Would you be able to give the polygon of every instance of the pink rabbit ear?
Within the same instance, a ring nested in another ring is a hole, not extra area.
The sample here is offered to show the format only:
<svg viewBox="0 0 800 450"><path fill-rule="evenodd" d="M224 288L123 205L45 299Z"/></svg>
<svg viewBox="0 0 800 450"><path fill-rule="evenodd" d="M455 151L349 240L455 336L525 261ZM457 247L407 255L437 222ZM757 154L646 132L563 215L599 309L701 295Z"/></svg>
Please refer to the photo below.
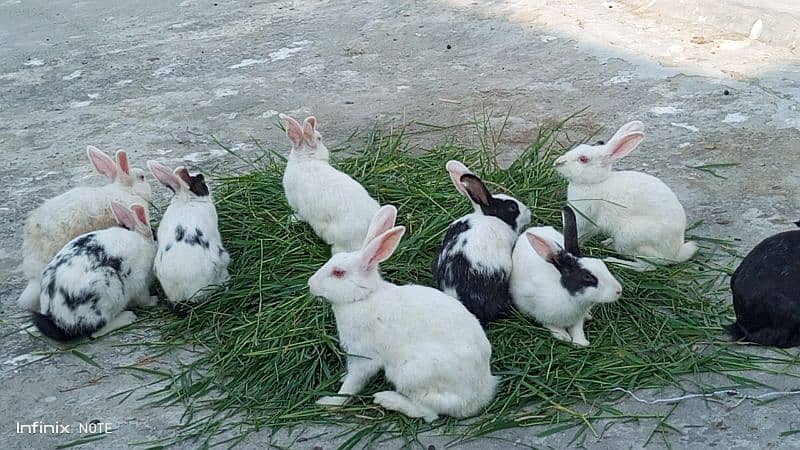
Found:
<svg viewBox="0 0 800 450"><path fill-rule="evenodd" d="M606 155L612 160L617 160L627 155L637 147L644 138L644 132L632 132L621 137L616 138L607 144L608 149Z"/></svg>
<svg viewBox="0 0 800 450"><path fill-rule="evenodd" d="M305 143L308 147L312 148L316 148L317 144L316 133L315 131L316 119L312 116L306 119L304 123L303 130L303 134Z"/></svg>
<svg viewBox="0 0 800 450"><path fill-rule="evenodd" d="M181 184L178 178L175 176L170 168L150 159L147 163L148 168L157 180L165 186L169 188L175 193L179 192L181 188Z"/></svg>
<svg viewBox="0 0 800 450"><path fill-rule="evenodd" d="M451 160L446 163L446 168L452 181L454 185L461 194L465 196L469 196L465 185L461 181L461 177L466 174L471 174L472 172L462 163L455 160Z"/></svg>
<svg viewBox="0 0 800 450"><path fill-rule="evenodd" d="M117 175L117 164L107 155L94 146L87 146L87 154L90 161L98 173L99 173L107 177L112 181L116 179Z"/></svg>
<svg viewBox="0 0 800 450"><path fill-rule="evenodd" d="M149 226L149 220L147 211L145 207L139 204L134 204L130 206L130 210L132 210L136 216L139 222L144 225Z"/></svg>
<svg viewBox="0 0 800 450"><path fill-rule="evenodd" d="M361 252L361 264L362 270L369 272L375 270L379 264L389 258L396 249L405 231L405 227L399 226L390 229L372 240Z"/></svg>
<svg viewBox="0 0 800 450"><path fill-rule="evenodd" d="M379 235L385 232L394 226L397 214L397 209L392 205L384 205L374 216L372 219L362 247L366 247L368 243L374 239Z"/></svg>
<svg viewBox="0 0 800 450"><path fill-rule="evenodd" d="M288 115L280 114L280 118L286 122L286 130L287 136L292 143L293 147L297 148L301 146L303 142L303 126L296 120Z"/></svg>
<svg viewBox="0 0 800 450"><path fill-rule="evenodd" d="M132 211L123 205L117 202L112 201L110 207L111 205L112 212L117 220L118 223L129 230L135 230L137 227L137 221L136 217Z"/></svg>
<svg viewBox="0 0 800 450"><path fill-rule="evenodd" d="M606 144L606 158L612 160L616 160L625 156L635 149L641 142L644 138L644 124L640 121L631 121L622 126Z"/></svg>
<svg viewBox="0 0 800 450"><path fill-rule="evenodd" d="M121 171L126 174L129 174L130 170L128 158L127 153L123 150L118 150L116 153L116 157L118 166Z"/></svg>
<svg viewBox="0 0 800 450"><path fill-rule="evenodd" d="M546 261L553 264L557 255L561 249L556 242L539 236L530 232L526 232L525 235L530 245L537 253L540 256Z"/></svg>

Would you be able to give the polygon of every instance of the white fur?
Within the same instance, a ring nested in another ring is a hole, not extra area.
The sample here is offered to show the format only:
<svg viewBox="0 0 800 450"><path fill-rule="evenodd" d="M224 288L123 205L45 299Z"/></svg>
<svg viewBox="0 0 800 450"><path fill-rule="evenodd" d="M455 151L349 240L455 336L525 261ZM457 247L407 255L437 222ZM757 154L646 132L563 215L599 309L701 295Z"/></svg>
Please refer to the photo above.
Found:
<svg viewBox="0 0 800 450"><path fill-rule="evenodd" d="M368 381L382 369L396 390L377 393L373 400L385 408L395 410L412 417L421 417L430 422L441 414L456 417L468 417L476 414L492 400L499 379L490 372L491 347L477 319L457 300L435 289L416 285L397 286L382 279L377 264L390 256L404 231L404 227L395 227L376 237L360 251L336 254L308 280L312 295L325 297L332 306L342 349L347 352L347 371L337 397L322 397L317 403L323 405L341 405L364 388ZM344 271L338 278L336 271Z"/></svg>
<svg viewBox="0 0 800 450"><path fill-rule="evenodd" d="M110 173L103 173L112 181L101 187L76 187L48 200L31 212L25 220L22 250L23 257L22 269L28 283L17 302L19 307L26 310L39 311L38 306L42 270L69 241L81 234L114 226L117 222L108 206L111 201L127 205L136 203L146 204L151 200L152 191L141 169L131 168L126 174L117 162L113 178ZM90 151L100 151L91 146ZM113 165L113 160L106 156Z"/></svg>
<svg viewBox="0 0 800 450"><path fill-rule="evenodd" d="M99 336L132 322L131 313L118 318L129 305L150 306L154 304L149 294L149 288L152 281L152 266L156 248L148 223L133 230L116 227L90 232L77 237L68 243L47 266L43 273L40 303L41 313L49 317L58 328L65 329L80 324L93 327L105 323L104 327L94 332L93 336ZM77 242L90 235L94 235L94 241L101 247L109 258L119 258L121 263L118 271L114 272L104 268L97 270L92 269L93 258L80 251ZM66 303L65 292L72 296L87 292L95 292L99 298L96 304L84 303L71 307ZM47 289L52 282L53 290Z"/></svg>
<svg viewBox="0 0 800 450"><path fill-rule="evenodd" d="M556 169L569 181L568 192L568 201L578 212L577 222L580 239L585 239L598 233L611 237L612 248L621 254L653 260L659 263L668 264L686 261L693 256L697 249L695 242L684 242L686 214L676 195L658 178L644 173L632 171L612 171L612 163L632 151L644 137L642 122L631 122L622 127L607 144L593 146L582 144L557 159L555 163ZM581 158L589 159L582 163Z"/></svg>
<svg viewBox="0 0 800 450"><path fill-rule="evenodd" d="M230 258L222 243L218 227L218 218L211 194L204 196L195 195L184 181L175 175L173 182L177 189L160 222L157 235L158 249L155 257L154 270L169 301L173 303L199 300L198 292L212 286L222 286L229 278L228 267ZM208 247L196 243L190 244L186 240L197 235L198 229L202 234L202 238L208 243ZM184 240L176 241L177 227L183 228ZM160 166L169 171L166 167L152 161L147 162L153 172L153 166ZM154 171L154 175L161 181L158 174ZM179 167L176 172L184 169Z"/></svg>
<svg viewBox="0 0 800 450"><path fill-rule="evenodd" d="M561 284L561 274L553 265L541 257L532 247L526 234L531 233L546 239L563 247L564 243L563 235L550 226L530 228L518 238L513 253L513 267L510 280L510 290L513 302L519 310L531 316L551 331L554 337L582 346L590 345L583 331L584 322L591 319L590 309L596 304L617 301L622 288L620 284L611 274L601 260L593 258L579 258L580 264L598 278L598 287L589 287L573 296Z"/></svg>
<svg viewBox="0 0 800 450"><path fill-rule="evenodd" d="M332 246L332 253L353 251L359 249L365 237L370 220L379 209L379 205L357 181L329 165L329 153L315 129L315 120L311 122L309 117L302 128L311 131L304 134L289 136L293 144L283 176L283 185L287 201L296 214L297 218L309 224L317 235L324 241ZM283 116L287 121L287 134L294 132L299 125L294 119Z"/></svg>

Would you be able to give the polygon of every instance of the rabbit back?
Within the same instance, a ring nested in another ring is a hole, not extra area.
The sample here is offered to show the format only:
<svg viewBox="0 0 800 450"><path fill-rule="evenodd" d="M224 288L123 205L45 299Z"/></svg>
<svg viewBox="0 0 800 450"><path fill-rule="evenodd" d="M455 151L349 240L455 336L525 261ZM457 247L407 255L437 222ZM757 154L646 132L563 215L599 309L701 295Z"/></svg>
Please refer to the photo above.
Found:
<svg viewBox="0 0 800 450"><path fill-rule="evenodd" d="M800 293L797 288L800 283L800 230L792 230L769 237L757 245L742 261L731 278L731 288L736 316L736 322L728 328L735 339L742 339L764 345L786 348L800 345Z"/></svg>
<svg viewBox="0 0 800 450"><path fill-rule="evenodd" d="M449 227L442 242L442 248L433 263L433 274L439 289L462 302L466 308L483 323L501 318L508 314L510 304L509 281L511 270L511 255L516 233L509 225L494 217L487 217L475 212L454 221Z"/></svg>
<svg viewBox="0 0 800 450"><path fill-rule="evenodd" d="M310 225L317 235L328 244L338 247L342 251L353 251L359 249L365 236L371 219L378 210L380 206L356 180L332 167L325 161L316 160L290 161L286 168L283 179L284 189L288 203L301 219Z"/></svg>
<svg viewBox="0 0 800 450"><path fill-rule="evenodd" d="M32 212L25 220L23 242L23 258L22 269L27 279L39 279L44 268L66 244L76 237L86 233L115 226L117 222L108 206L109 202L114 201L124 204L143 203L142 199L126 191L114 183L101 187L78 187L47 200Z"/></svg>
<svg viewBox="0 0 800 450"><path fill-rule="evenodd" d="M156 246L137 233L118 227L114 227L81 235L68 243L45 268L42 275L40 300L41 314L47 317L70 338L86 336L100 329L126 308L132 299L149 296L149 286L152 279L152 263Z"/></svg>
<svg viewBox="0 0 800 450"><path fill-rule="evenodd" d="M167 209L158 229L158 250L155 256L154 270L168 299L173 303L188 300L200 290L213 285L220 285L226 282L228 278L227 268L230 258L222 243L218 228L218 219L215 207L211 201L193 202L174 201Z"/></svg>

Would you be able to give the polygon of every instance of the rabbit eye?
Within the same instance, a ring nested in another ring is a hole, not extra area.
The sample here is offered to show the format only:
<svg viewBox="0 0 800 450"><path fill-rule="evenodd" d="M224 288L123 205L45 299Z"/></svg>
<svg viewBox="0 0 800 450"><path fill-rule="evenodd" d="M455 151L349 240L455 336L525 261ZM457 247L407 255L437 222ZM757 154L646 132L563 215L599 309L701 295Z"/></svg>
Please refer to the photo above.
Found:
<svg viewBox="0 0 800 450"><path fill-rule="evenodd" d="M141 181L143 181L145 178L143 174L142 174L138 176L138 179Z"/></svg>
<svg viewBox="0 0 800 450"><path fill-rule="evenodd" d="M345 270L338 268L334 268L331 275L337 278L341 278L345 276L346 272Z"/></svg>
<svg viewBox="0 0 800 450"><path fill-rule="evenodd" d="M584 164L589 162L589 158L587 156L583 155L582 155L578 158L581 163L585 163Z"/></svg>

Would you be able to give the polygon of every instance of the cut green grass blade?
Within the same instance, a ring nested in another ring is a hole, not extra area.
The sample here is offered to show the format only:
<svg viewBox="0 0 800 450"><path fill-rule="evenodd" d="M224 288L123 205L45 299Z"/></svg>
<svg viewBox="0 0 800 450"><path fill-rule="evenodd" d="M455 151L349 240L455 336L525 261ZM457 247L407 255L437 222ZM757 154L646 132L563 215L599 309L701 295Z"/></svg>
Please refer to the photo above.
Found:
<svg viewBox="0 0 800 450"><path fill-rule="evenodd" d="M601 434L597 421L630 421L638 417L661 420L653 430L666 438L669 427L662 415L631 416L610 406L620 397L615 388L631 390L677 385L692 375L758 369L762 363L793 365L798 357L782 352L757 357L718 339L732 312L722 299L727 295L724 281L734 259L708 242L692 262L642 273L612 267L624 287L623 297L615 304L597 307L586 331L592 346L582 349L557 341L532 319L520 315L488 326L487 334L493 346L492 371L503 378L494 401L481 416L466 420L444 419L430 425L382 409L371 403L371 394L389 386L380 376L347 406L333 412L314 405L319 396L334 393L343 374L344 353L339 349L334 319L329 305L308 295L307 280L329 257L329 250L304 223L292 223L282 188L283 158L261 158L254 173L220 178L215 194L222 235L232 258L230 283L180 319L172 319L162 326L164 337L152 347L161 354L170 346L203 350L164 379L167 385L155 394L155 405L184 403L187 412L175 435L152 444L165 445L191 439L198 445L227 446L249 432L267 427L274 431L313 424L340 424L345 440L341 448L356 448L394 438L414 446L421 433L433 431L453 438L452 444L514 427L542 426L542 433L572 433L577 443ZM492 155L503 126L479 142L487 151L456 145L452 138L422 154L410 151L402 130L395 134L367 133L363 145L349 145L358 155L334 163L362 183L381 204L393 203L399 210L397 223L407 226L407 233L395 254L382 267L385 278L393 282L432 285L430 266L448 224L472 208L452 186L443 165L450 159L460 159L492 186L513 194L531 208L536 222L560 226L566 183L552 169L552 160L569 148L561 123L540 130L527 150L506 169L501 169ZM591 255L608 255L594 241L584 250ZM732 375L729 379L733 384L754 386L750 379Z"/></svg>

